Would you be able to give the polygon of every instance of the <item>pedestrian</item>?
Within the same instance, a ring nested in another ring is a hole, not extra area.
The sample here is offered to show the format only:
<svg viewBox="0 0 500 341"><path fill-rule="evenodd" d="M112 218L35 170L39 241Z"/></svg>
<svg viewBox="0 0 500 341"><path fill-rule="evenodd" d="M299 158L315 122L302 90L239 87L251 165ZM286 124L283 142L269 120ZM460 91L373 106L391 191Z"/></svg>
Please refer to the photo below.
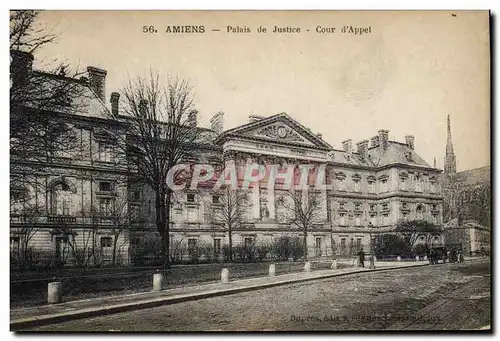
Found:
<svg viewBox="0 0 500 341"><path fill-rule="evenodd" d="M364 266L365 254L363 250L360 250L358 253L360 266L364 268Z"/></svg>
<svg viewBox="0 0 500 341"><path fill-rule="evenodd" d="M464 263L464 257L463 252L460 252L459 257L460 263Z"/></svg>

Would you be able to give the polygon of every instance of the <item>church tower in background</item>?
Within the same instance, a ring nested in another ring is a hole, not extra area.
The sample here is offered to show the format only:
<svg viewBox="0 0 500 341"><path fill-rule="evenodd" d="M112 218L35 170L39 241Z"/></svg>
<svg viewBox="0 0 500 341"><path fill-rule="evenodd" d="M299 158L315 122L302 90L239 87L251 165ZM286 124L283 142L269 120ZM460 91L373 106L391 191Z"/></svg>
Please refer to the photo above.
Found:
<svg viewBox="0 0 500 341"><path fill-rule="evenodd" d="M452 174L456 173L456 160L453 148L453 146L451 134L451 128L450 115L448 115L447 118L447 137L446 152L445 159L444 172L447 174Z"/></svg>

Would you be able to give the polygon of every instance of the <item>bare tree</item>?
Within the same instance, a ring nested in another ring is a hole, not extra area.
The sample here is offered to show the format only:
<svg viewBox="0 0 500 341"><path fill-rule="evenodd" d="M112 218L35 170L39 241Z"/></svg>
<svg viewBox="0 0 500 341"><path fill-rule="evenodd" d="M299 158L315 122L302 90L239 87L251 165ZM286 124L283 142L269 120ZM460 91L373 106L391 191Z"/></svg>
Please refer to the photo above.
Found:
<svg viewBox="0 0 500 341"><path fill-rule="evenodd" d="M33 175L36 171L40 171L48 161L63 156L71 150L79 147L78 141L75 137L73 127L68 121L67 115L83 109L86 103L85 99L91 95L87 85L83 80L77 79L79 72L71 72L67 65L60 63L47 72L33 70L33 55L43 46L54 42L57 37L52 31L48 30L40 24L38 19L40 12L31 10L10 11L10 51L11 55L10 72L10 166L11 174L10 179L11 187L21 189L37 180ZM57 161L63 162L64 156Z"/></svg>
<svg viewBox="0 0 500 341"><path fill-rule="evenodd" d="M279 204L285 208L285 218L288 224L296 227L303 235L303 239L305 254L305 260L307 260L308 253L307 242L307 238L308 234L315 224L321 223L324 219L326 212L321 199L321 193L314 190L296 190L287 192L279 199Z"/></svg>
<svg viewBox="0 0 500 341"><path fill-rule="evenodd" d="M148 185L154 193L155 207L155 221L157 230L161 238L165 266L169 266L169 234L171 218L170 208L172 203L173 191L166 176L173 167L181 163L193 163L203 140L202 130L192 123L192 117L198 113L195 108L192 89L187 81L182 79L173 80L167 77L165 85L160 80L160 76L151 71L148 77L139 77L130 81L122 90L125 101L123 110L124 114L119 116L125 123L125 130L112 131L119 141L118 145L124 150L133 164L140 180ZM185 181L186 171L181 171L173 173L173 182Z"/></svg>
<svg viewBox="0 0 500 341"><path fill-rule="evenodd" d="M248 194L242 190L229 188L229 186L225 186L220 191L219 203L213 207L214 222L222 224L228 234L229 261L233 261L232 239L233 231L241 227L245 216L245 210L247 209L248 201Z"/></svg>

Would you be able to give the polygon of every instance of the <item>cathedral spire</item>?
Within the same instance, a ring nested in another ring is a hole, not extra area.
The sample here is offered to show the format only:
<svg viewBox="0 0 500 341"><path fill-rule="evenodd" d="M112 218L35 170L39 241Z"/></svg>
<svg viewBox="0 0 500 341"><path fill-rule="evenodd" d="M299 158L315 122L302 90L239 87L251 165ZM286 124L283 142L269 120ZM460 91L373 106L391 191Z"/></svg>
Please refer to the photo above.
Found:
<svg viewBox="0 0 500 341"><path fill-rule="evenodd" d="M436 158L434 156L433 167L436 168L437 168L436 162Z"/></svg>
<svg viewBox="0 0 500 341"><path fill-rule="evenodd" d="M451 123L450 116L448 113L447 120L447 137L446 152L445 161L444 172L450 174L456 173L456 160L453 148L453 146L451 134Z"/></svg>

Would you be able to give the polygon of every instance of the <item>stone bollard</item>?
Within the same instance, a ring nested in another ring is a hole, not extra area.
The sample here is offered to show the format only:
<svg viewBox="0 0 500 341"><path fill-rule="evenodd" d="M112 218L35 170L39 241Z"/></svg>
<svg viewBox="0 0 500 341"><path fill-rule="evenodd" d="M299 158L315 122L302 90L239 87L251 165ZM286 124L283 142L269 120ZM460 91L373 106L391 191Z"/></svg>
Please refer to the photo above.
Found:
<svg viewBox="0 0 500 341"><path fill-rule="evenodd" d="M375 261L376 257L372 256L372 258L371 256L369 260L370 260L369 270L370 269L375 269Z"/></svg>
<svg viewBox="0 0 500 341"><path fill-rule="evenodd" d="M275 276L276 273L275 264L270 264L269 267L269 276L271 277Z"/></svg>
<svg viewBox="0 0 500 341"><path fill-rule="evenodd" d="M223 268L221 271L221 282L224 283L229 283L229 270L227 268Z"/></svg>
<svg viewBox="0 0 500 341"><path fill-rule="evenodd" d="M337 260L332 260L331 269L338 269L338 265Z"/></svg>
<svg viewBox="0 0 500 341"><path fill-rule="evenodd" d="M428 261L428 258L426 254L424 257L424 261Z"/></svg>
<svg viewBox="0 0 500 341"><path fill-rule="evenodd" d="M163 290L164 278L165 278L164 274L159 272L159 270L156 271L158 272L154 274L153 279L153 291L159 291Z"/></svg>
<svg viewBox="0 0 500 341"><path fill-rule="evenodd" d="M417 255L415 258L415 261L419 261L420 259L421 258Z"/></svg>
<svg viewBox="0 0 500 341"><path fill-rule="evenodd" d="M53 304L60 303L62 300L62 283L60 282L49 282L48 285L48 304Z"/></svg>
<svg viewBox="0 0 500 341"><path fill-rule="evenodd" d="M311 270L311 265L309 261L306 261L304 267L304 271L306 272L310 272Z"/></svg>
<svg viewBox="0 0 500 341"><path fill-rule="evenodd" d="M397 261L400 262L401 261L401 257L399 256L397 256Z"/></svg>

